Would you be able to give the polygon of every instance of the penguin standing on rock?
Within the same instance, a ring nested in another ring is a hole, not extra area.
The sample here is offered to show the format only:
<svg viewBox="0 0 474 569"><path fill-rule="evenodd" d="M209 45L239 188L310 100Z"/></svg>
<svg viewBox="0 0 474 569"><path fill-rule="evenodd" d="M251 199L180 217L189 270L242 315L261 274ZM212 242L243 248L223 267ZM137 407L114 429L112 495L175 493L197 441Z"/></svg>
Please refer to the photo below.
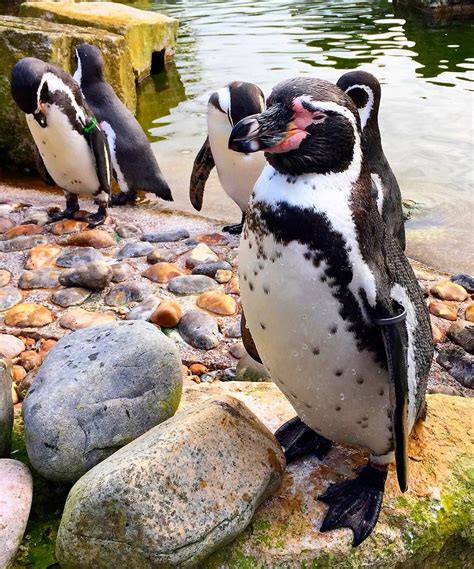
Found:
<svg viewBox="0 0 474 569"><path fill-rule="evenodd" d="M381 97L381 87L379 81L370 73L358 70L346 73L337 81L337 86L347 93L355 103L360 116L362 135L362 146L365 157L368 163L373 183L373 193L379 211L388 227L389 231L399 243L404 251L406 243L401 192L395 176L383 152L378 121L378 114Z"/></svg>
<svg viewBox="0 0 474 569"><path fill-rule="evenodd" d="M370 171L363 155L359 115L353 101L338 88L324 80L297 78L282 82L273 89L264 112L240 121L233 129L228 146L238 152L264 151L268 162L256 184L250 201L239 252L241 299L250 332L263 363L299 415L276 432L289 461L306 453L316 453L321 459L334 442L362 446L370 450L370 459L354 479L330 485L319 499L330 505L320 531L343 527L354 530L353 546L359 545L372 532L380 511L389 463L395 458L400 490L407 490L407 438L417 419L423 417L427 379L433 352L429 317L422 293L407 259L383 221L372 198Z"/></svg>
<svg viewBox="0 0 474 569"><path fill-rule="evenodd" d="M139 191L152 193L166 201L173 201L171 191L159 167L148 140L141 126L132 114L116 95L110 84L105 81L103 73L104 63L100 50L95 46L84 43L76 48L77 69L74 78L80 86L85 99L99 121L102 129L106 134L111 154L114 174L121 191L119 195L112 195L112 204L117 205L122 205L128 202L135 203Z"/></svg>
<svg viewBox="0 0 474 569"><path fill-rule="evenodd" d="M59 68L35 58L27 57L16 63L12 70L11 81L11 91L13 99L26 116L27 123L38 150L39 165L47 179L62 188L66 195L66 207L65 211L49 214L53 220L71 218L79 209L78 194L90 194L99 207L97 213L82 218L92 226L99 225L105 221L109 199L112 172L108 145L95 117L84 100L78 85L71 76Z"/></svg>
<svg viewBox="0 0 474 569"><path fill-rule="evenodd" d="M201 211L205 185L213 167L216 166L219 179L222 186L227 195L239 206L242 212L242 219L241 223L224 227L223 230L232 234L240 234L242 229L249 198L254 185L264 166L265 160L263 155L240 154L228 148L229 137L234 125L243 118L263 111L265 107L264 96L260 88L251 83L234 81L211 95L208 104L207 120L208 124L208 136L205 141L195 160L190 181L190 199L193 206L196 210Z"/></svg>

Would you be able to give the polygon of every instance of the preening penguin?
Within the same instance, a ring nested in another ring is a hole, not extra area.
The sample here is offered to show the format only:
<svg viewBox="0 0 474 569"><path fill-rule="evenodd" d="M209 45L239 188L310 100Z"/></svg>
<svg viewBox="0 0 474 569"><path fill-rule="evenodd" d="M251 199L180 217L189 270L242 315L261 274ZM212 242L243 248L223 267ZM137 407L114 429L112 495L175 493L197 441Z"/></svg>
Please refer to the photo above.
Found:
<svg viewBox="0 0 474 569"><path fill-rule="evenodd" d="M85 99L99 121L102 129L106 134L112 158L113 172L121 191L120 195L112 196L112 202L115 206L129 202L134 203L139 191L150 192L167 201L173 201L170 189L159 167L148 140L141 126L132 114L116 95L110 84L105 81L103 72L104 62L100 51L95 45L83 44L76 48L77 69L74 78L80 86Z"/></svg>
<svg viewBox="0 0 474 569"><path fill-rule="evenodd" d="M71 76L59 68L35 58L27 57L16 63L12 70L11 83L11 91L13 99L26 116L27 123L39 153L40 170L43 170L43 174L64 190L66 195L66 209L62 212L50 215L54 220L71 217L79 209L78 194L90 194L99 207L97 213L89 215L84 219L91 225L99 225L105 221L110 192L111 172L111 164L107 141L94 116L85 102L78 85Z"/></svg>
<svg viewBox="0 0 474 569"><path fill-rule="evenodd" d="M379 81L370 73L358 70L346 73L337 81L337 86L347 93L355 103L360 116L362 133L362 146L365 157L368 163L373 183L373 191L377 204L378 209L384 220L390 232L398 241L404 251L406 243L401 192L395 176L383 152L378 121L378 115L381 97L381 87Z"/></svg>
<svg viewBox="0 0 474 569"><path fill-rule="evenodd" d="M253 189L239 250L241 298L248 326L263 363L299 415L276 432L289 460L310 452L323 457L333 442L364 446L371 451L369 462L354 479L331 485L319 499L330 505L320 531L341 527L353 529L355 547L368 537L378 520L389 463L395 458L398 480L403 492L407 486L407 437L424 410L426 385L433 352L429 317L422 294L408 260L382 220L371 194L372 185L369 169L362 151L360 121L354 102L337 87L323 80L297 78L282 82L273 89L264 112L240 121L233 129L229 144L234 151L247 152L264 151L268 162Z"/></svg>
<svg viewBox="0 0 474 569"><path fill-rule="evenodd" d="M190 199L193 206L196 210L201 211L205 185L213 167L216 166L219 180L225 192L240 208L242 212L242 220L239 224L223 227L224 231L236 234L241 232L249 198L254 185L264 166L265 162L263 155L243 155L228 148L229 137L233 126L243 118L263 111L265 107L264 96L260 88L253 84L244 82L234 81L211 95L208 104L207 122L208 126L208 136L205 141L195 160L190 181Z"/></svg>

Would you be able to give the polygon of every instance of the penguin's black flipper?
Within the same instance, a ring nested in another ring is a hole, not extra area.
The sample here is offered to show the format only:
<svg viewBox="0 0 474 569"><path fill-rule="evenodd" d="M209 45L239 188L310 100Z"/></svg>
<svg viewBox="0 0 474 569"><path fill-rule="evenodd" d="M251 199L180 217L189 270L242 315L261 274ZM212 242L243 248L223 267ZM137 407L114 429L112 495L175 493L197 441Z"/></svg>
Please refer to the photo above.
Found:
<svg viewBox="0 0 474 569"><path fill-rule="evenodd" d="M35 167L36 167L38 173L45 183L50 186L56 186L55 182L49 173L40 154L39 150L35 147L34 152Z"/></svg>
<svg viewBox="0 0 474 569"><path fill-rule="evenodd" d="M215 165L215 163L209 141L209 137L207 137L195 159L190 180L190 200L194 208L198 211L200 211L202 207L203 197L205 186L211 172Z"/></svg>
<svg viewBox="0 0 474 569"><path fill-rule="evenodd" d="M274 434L280 444L284 448L287 464L299 458L310 455L314 455L321 460L325 456L332 446L332 441L318 434L309 427L297 416L282 425Z"/></svg>
<svg viewBox="0 0 474 569"><path fill-rule="evenodd" d="M385 347L389 374L389 380L390 399L393 403L392 419L397 477L400 489L403 493L407 490L408 467L408 454L407 450L408 438L408 389L406 348L407 344L406 331L404 322L406 318L406 311L398 302L396 310L379 309L379 317L374 317L374 323L380 326Z"/></svg>
<svg viewBox="0 0 474 569"><path fill-rule="evenodd" d="M83 130L87 133L89 144L94 155L96 163L96 169L99 182L102 191L110 195L111 191L112 169L110 152L106 138L94 118L94 122Z"/></svg>
<svg viewBox="0 0 474 569"><path fill-rule="evenodd" d="M377 523L383 500L384 488L388 470L387 466L372 465L370 462L360 470L357 478L330 485L325 493L317 499L324 502L330 506L319 531L324 532L339 528L350 528L354 534L352 546L357 547L369 536Z"/></svg>

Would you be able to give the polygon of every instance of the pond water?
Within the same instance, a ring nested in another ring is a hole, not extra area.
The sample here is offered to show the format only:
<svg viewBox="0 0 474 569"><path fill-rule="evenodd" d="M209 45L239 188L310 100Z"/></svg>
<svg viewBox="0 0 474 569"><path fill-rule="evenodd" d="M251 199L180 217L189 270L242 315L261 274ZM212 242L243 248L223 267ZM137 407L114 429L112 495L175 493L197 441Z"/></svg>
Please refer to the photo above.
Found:
<svg viewBox="0 0 474 569"><path fill-rule="evenodd" d="M149 79L140 87L138 119L149 134L160 163L174 191L177 207L189 210L188 187L193 160L206 135L206 103L211 92L233 80L244 80L257 83L267 95L278 81L296 75L314 75L334 82L346 71L360 67L376 75L382 84L381 129L385 152L398 178L404 198L419 202L419 208L408 224L408 254L447 271L474 270L473 225L473 111L474 63L473 20L433 21L406 11L386 0L314 0L308 1L180 0L139 2L135 5L177 17L181 23L176 55L166 72ZM203 214L237 222L239 210L223 193L214 174L205 193Z"/></svg>

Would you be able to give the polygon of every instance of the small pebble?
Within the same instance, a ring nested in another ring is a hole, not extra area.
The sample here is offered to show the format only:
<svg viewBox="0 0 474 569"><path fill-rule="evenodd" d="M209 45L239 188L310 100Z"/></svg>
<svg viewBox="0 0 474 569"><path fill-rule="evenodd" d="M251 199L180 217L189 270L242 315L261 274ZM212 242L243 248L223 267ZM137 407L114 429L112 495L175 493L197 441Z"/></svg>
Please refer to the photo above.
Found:
<svg viewBox="0 0 474 569"><path fill-rule="evenodd" d="M223 270L221 269L216 271L216 273L214 277L217 282L221 284L224 284L230 281L232 277L232 271L230 270Z"/></svg>
<svg viewBox="0 0 474 569"><path fill-rule="evenodd" d="M24 328L29 327L41 327L51 323L53 320L53 316L50 310L45 307L38 304L30 303L23 303L15 306L7 311L5 315L5 323L7 326Z"/></svg>
<svg viewBox="0 0 474 569"><path fill-rule="evenodd" d="M112 270L109 265L102 261L96 261L98 262L89 263L68 269L65 270L59 277L59 281L62 285L66 286L81 287L94 290L100 290L104 288L110 283L112 276Z"/></svg>
<svg viewBox="0 0 474 569"><path fill-rule="evenodd" d="M158 242L172 242L179 241L185 239L189 237L189 232L185 230L175 230L177 231L161 232L147 232L142 235L142 240L155 243Z"/></svg>
<svg viewBox="0 0 474 569"><path fill-rule="evenodd" d="M431 294L443 300L456 301L462 302L467 298L468 294L465 288L458 284L454 283L449 280L445 280L437 283L431 286L430 290Z"/></svg>
<svg viewBox="0 0 474 569"><path fill-rule="evenodd" d="M18 385L19 385L26 375L27 373L25 369L20 365L13 365L12 368L12 378L14 382Z"/></svg>
<svg viewBox="0 0 474 569"><path fill-rule="evenodd" d="M167 283L172 279L179 276L185 275L185 272L174 264L165 262L160 262L153 265L143 272L142 276L154 282L159 283Z"/></svg>
<svg viewBox="0 0 474 569"><path fill-rule="evenodd" d="M193 274L205 275L214 278L216 274L219 270L231 271L231 265L225 261L217 261L211 262L201 263L195 266L192 271L192 275Z"/></svg>
<svg viewBox="0 0 474 569"><path fill-rule="evenodd" d="M198 294L217 287L217 283L209 277L202 275L186 275L176 277L170 280L168 284L168 290L176 294L183 295ZM154 265L152 268L156 267L158 265Z"/></svg>
<svg viewBox="0 0 474 569"><path fill-rule="evenodd" d="M54 266L57 258L61 252L61 248L55 245L39 245L32 248L29 252L25 267L28 270L38 269L46 267L50 267Z"/></svg>
<svg viewBox="0 0 474 569"><path fill-rule="evenodd" d="M189 367L191 374L200 376L201 375L208 372L208 369L204 364L200 363L192 363Z"/></svg>
<svg viewBox="0 0 474 569"><path fill-rule="evenodd" d="M150 317L150 322L151 322L160 326L170 328L177 326L182 316L182 309L178 302L173 300L163 300Z"/></svg>
<svg viewBox="0 0 474 569"><path fill-rule="evenodd" d="M186 257L185 262L187 267L192 269L198 265L203 263L214 262L218 261L218 256L204 243L199 243Z"/></svg>
<svg viewBox="0 0 474 569"><path fill-rule="evenodd" d="M124 282L126 283L119 284L113 287L108 293L105 298L105 304L116 307L119 306L124 305L130 302L141 302L150 292L148 285L143 283L131 282Z"/></svg>
<svg viewBox="0 0 474 569"><path fill-rule="evenodd" d="M232 344L229 349L230 354L235 358L239 360L246 354L246 351L244 346L242 342L237 342L239 343Z"/></svg>
<svg viewBox="0 0 474 569"><path fill-rule="evenodd" d="M10 282L11 278L11 274L8 270L4 269L0 269L0 287L4 287L5 286Z"/></svg>
<svg viewBox="0 0 474 569"><path fill-rule="evenodd" d="M25 350L25 346L24 342L15 336L10 334L0 334L0 358L6 358L11 359L17 356Z"/></svg>
<svg viewBox="0 0 474 569"><path fill-rule="evenodd" d="M61 272L57 268L46 267L27 271L24 271L20 277L18 285L21 289L52 288L59 286L59 282L58 279Z"/></svg>
<svg viewBox="0 0 474 569"><path fill-rule="evenodd" d="M98 312L89 312L81 308L77 308L68 312L62 316L59 322L60 326L72 330L77 330L92 326L98 326L108 324L115 321L115 317L111 314Z"/></svg>
<svg viewBox="0 0 474 569"><path fill-rule="evenodd" d="M21 236L27 236L43 234L45 230L40 226L33 224L28 224L26 225L18 225L6 231L4 235L6 239L10 239L15 238Z"/></svg>
<svg viewBox="0 0 474 569"><path fill-rule="evenodd" d="M221 381L236 381L237 377L236 370L235 368L225 368L222 375Z"/></svg>
<svg viewBox="0 0 474 569"><path fill-rule="evenodd" d="M26 371L30 371L40 366L42 362L41 356L36 352L32 350L22 352L19 358L19 363Z"/></svg>
<svg viewBox="0 0 474 569"><path fill-rule="evenodd" d="M205 350L209 350L216 347L219 343L219 334L216 320L211 316L200 311L192 310L182 316L179 326L179 331L182 337L187 343L196 348Z"/></svg>
<svg viewBox="0 0 474 569"><path fill-rule="evenodd" d="M125 239L130 238L142 238L143 232L140 228L135 225L131 223L122 223L116 226L116 232L120 237Z"/></svg>
<svg viewBox="0 0 474 569"><path fill-rule="evenodd" d="M0 311L2 311L10 308L21 302L22 296L17 287L10 286L0 288Z"/></svg>
<svg viewBox="0 0 474 569"><path fill-rule="evenodd" d="M52 302L64 308L67 308L71 306L76 306L81 304L90 297L91 292L86 289L78 287L67 288L61 289L53 293L51 298Z"/></svg>
<svg viewBox="0 0 474 569"><path fill-rule="evenodd" d="M154 248L152 244L147 242L135 242L126 244L117 254L117 259L120 260L128 258L134 258L146 256L153 251Z"/></svg>
<svg viewBox="0 0 474 569"><path fill-rule="evenodd" d="M160 299L152 293L142 302L129 311L127 315L127 320L143 320L148 321L160 303Z"/></svg>
<svg viewBox="0 0 474 569"><path fill-rule="evenodd" d="M103 230L93 229L70 235L66 240L64 244L71 246L105 248L116 246L116 241L110 234Z"/></svg>
<svg viewBox="0 0 474 569"><path fill-rule="evenodd" d="M200 295L197 300L197 305L202 308L219 315L228 316L235 314L237 310L237 303L233 297L220 291L208 291Z"/></svg>
<svg viewBox="0 0 474 569"><path fill-rule="evenodd" d="M88 223L84 221L79 221L71 219L61 220L53 224L51 231L55 235L64 235L73 233L77 233L83 231L88 227Z"/></svg>
<svg viewBox="0 0 474 569"><path fill-rule="evenodd" d="M64 253L56 259L56 264L61 267L71 268L81 265L98 261L105 261L104 256L98 251L92 247L79 247L70 250Z"/></svg>
<svg viewBox="0 0 474 569"><path fill-rule="evenodd" d="M429 309L430 313L434 315L444 319L453 321L457 320L458 307L452 305L448 305L442 302L436 301L431 301L429 304Z"/></svg>
<svg viewBox="0 0 474 569"><path fill-rule="evenodd" d="M465 320L470 322L474 322L474 303L470 303L466 306L465 313L465 317L464 315Z"/></svg>

